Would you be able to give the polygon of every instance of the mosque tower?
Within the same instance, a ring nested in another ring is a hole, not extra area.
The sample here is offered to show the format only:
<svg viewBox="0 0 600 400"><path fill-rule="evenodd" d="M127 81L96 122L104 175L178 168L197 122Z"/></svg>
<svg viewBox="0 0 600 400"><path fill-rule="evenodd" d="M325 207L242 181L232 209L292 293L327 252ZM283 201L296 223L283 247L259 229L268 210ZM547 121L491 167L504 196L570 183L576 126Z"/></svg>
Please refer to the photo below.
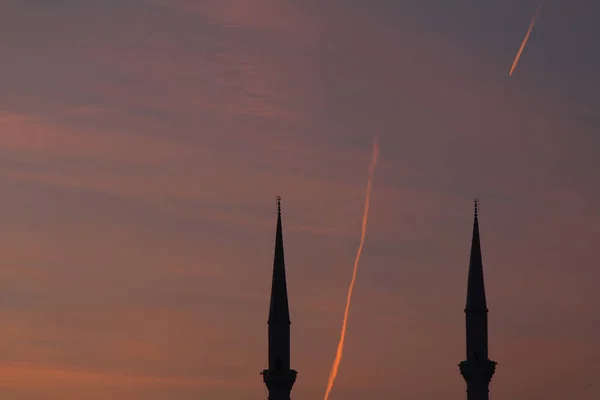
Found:
<svg viewBox="0 0 600 400"><path fill-rule="evenodd" d="M488 358L488 327L487 310L480 243L478 219L478 200L475 199L474 221L468 278L467 296L465 312L466 318L466 360L459 364L461 374L467 383L467 400L489 400L489 384L495 371L496 363Z"/></svg>
<svg viewBox="0 0 600 400"><path fill-rule="evenodd" d="M297 374L295 370L290 369L290 320L287 291L282 230L280 197L277 197L277 208L278 214L277 221L273 271L268 328L268 369L262 371L263 379L269 393L268 400L290 400L290 393L296 379Z"/></svg>

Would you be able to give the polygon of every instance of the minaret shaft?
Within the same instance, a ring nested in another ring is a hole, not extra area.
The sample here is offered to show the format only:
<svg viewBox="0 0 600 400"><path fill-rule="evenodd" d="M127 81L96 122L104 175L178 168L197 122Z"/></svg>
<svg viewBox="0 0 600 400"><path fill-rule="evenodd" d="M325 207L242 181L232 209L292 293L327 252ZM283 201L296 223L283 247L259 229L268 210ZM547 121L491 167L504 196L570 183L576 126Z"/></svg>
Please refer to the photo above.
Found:
<svg viewBox="0 0 600 400"><path fill-rule="evenodd" d="M467 360L487 360L488 356L488 334L487 311L466 311L466 354Z"/></svg>
<svg viewBox="0 0 600 400"><path fill-rule="evenodd" d="M269 357L268 366L270 370L281 369L290 369L290 325L285 326L273 324L269 324L268 335L268 347Z"/></svg>
<svg viewBox="0 0 600 400"><path fill-rule="evenodd" d="M268 368L262 372L264 382L269 392L269 400L289 400L291 390L296 378L297 372L290 368L290 320L284 257L282 227L280 207L280 199L278 196L278 212L272 282L268 326Z"/></svg>

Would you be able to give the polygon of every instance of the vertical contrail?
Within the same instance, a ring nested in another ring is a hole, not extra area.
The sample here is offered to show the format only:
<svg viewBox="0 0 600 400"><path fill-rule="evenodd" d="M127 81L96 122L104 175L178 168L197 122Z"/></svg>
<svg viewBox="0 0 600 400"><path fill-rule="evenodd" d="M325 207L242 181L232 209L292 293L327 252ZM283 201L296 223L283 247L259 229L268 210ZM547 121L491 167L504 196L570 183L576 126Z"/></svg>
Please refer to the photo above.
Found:
<svg viewBox="0 0 600 400"><path fill-rule="evenodd" d="M514 60L509 73L509 76L511 76L518 63L521 56L523 50L527 42L540 12L544 3L544 0L542 0L530 24L523 41Z"/></svg>
<svg viewBox="0 0 600 400"><path fill-rule="evenodd" d="M366 234L366 230L369 210L373 174L377 163L379 150L378 143L380 139L376 136L373 143L372 159L369 168L369 173L367 185L363 216L362 220L361 235L359 245L354 263L352 278L348 291L346 305L344 313L340 339L338 345L336 355L330 373L324 400L328 400L329 395L338 372L339 365L342 358L349 311L353 290L357 274L357 270L363 247Z"/></svg>

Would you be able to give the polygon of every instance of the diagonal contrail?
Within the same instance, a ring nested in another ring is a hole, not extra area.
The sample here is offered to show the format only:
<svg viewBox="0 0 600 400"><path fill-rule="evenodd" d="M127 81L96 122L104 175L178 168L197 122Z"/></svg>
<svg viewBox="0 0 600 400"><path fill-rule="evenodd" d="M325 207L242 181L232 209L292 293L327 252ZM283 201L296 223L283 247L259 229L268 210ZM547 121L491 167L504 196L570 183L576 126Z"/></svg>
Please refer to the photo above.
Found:
<svg viewBox="0 0 600 400"><path fill-rule="evenodd" d="M542 0L530 24L523 41L514 60L509 73L509 76L511 76L518 63L524 48L528 40L537 19L544 3L544 0Z"/></svg>
<svg viewBox="0 0 600 400"><path fill-rule="evenodd" d="M354 263L353 272L351 282L348 290L346 306L343 319L340 339L338 345L336 355L330 373L324 400L328 400L328 398L336 378L343 353L349 310L358 267L365 239L369 208L372 185L372 178L377 163L379 151L378 143L379 139L376 135L374 142L371 163L369 167L369 172L364 209L362 221L361 234L359 245Z"/></svg>

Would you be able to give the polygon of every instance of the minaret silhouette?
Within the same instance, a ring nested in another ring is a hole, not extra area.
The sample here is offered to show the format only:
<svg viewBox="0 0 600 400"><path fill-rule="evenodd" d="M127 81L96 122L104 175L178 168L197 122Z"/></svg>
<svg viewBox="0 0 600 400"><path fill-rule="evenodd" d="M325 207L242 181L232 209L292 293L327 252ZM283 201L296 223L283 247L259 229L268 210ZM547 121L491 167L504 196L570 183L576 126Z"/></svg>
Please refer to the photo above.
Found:
<svg viewBox="0 0 600 400"><path fill-rule="evenodd" d="M287 291L282 230L280 197L277 196L277 209L278 213L277 222L271 295L268 325L268 368L262 372L264 382L269 392L268 400L290 400L290 394L292 387L295 382L297 374L295 370L290 369L290 320Z"/></svg>
<svg viewBox="0 0 600 400"><path fill-rule="evenodd" d="M474 221L469 268L466 306L465 311L466 317L466 360L459 363L460 371L467 384L467 400L489 400L489 384L495 371L496 363L488 358L488 341L487 310L480 243L478 217L478 200L475 199Z"/></svg>

